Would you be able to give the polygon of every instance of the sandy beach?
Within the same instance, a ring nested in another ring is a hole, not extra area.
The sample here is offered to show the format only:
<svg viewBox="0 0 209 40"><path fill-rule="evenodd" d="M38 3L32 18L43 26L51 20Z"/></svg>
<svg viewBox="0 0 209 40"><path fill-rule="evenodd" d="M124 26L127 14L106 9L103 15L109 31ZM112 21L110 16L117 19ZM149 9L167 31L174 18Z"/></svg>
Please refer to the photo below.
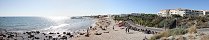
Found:
<svg viewBox="0 0 209 40"><path fill-rule="evenodd" d="M100 19L96 20L98 21L99 24L100 22L100 25L97 25L93 28L96 28L96 30L90 30L90 31L89 35L90 33L89 37L87 37L83 35L78 35L78 37L74 37L70 39L72 40L143 40L145 38L149 38L154 34L146 34L143 32L136 31L130 30L130 32L127 32L126 33L125 28L124 26L120 27L116 25L117 23L118 22L114 23L116 22L112 19L110 18L106 18L104 19ZM98 27L100 26L109 26L105 29L107 30L103 30ZM101 33L101 35L95 35L95 33ZM104 23L109 22L110 22L110 25ZM114 26L114 30L113 28ZM104 22L101 22L102 21Z"/></svg>

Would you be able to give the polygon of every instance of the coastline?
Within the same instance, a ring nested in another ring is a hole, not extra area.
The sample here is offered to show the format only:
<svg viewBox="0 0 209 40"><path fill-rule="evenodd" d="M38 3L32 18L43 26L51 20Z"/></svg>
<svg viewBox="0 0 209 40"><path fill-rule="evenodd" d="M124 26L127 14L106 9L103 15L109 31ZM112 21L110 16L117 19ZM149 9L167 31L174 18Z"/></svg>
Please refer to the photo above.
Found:
<svg viewBox="0 0 209 40"><path fill-rule="evenodd" d="M86 29L81 29L76 31L70 32L55 32L45 33L38 31L30 31L21 33L15 32L10 32L0 33L1 36L0 37L0 39L16 40L35 40L33 39L38 40L59 40L63 39L70 40L68 39L73 40L143 40L145 38L150 38L150 37L154 35L152 34L145 34L147 33L131 30L129 31L131 32L127 32L126 33L125 28L124 26L120 27L116 24L119 22L115 22L112 18L95 18L92 20L96 21L92 24Z"/></svg>
<svg viewBox="0 0 209 40"><path fill-rule="evenodd" d="M70 30L67 32L68 31L64 32L44 32L39 30L29 31L20 32L10 31L4 31L4 33L1 29L0 35L0 39L3 40L35 40L33 39L40 40L54 39L58 39L56 40L61 39L69 39L73 37L75 35L79 33L83 33L81 32L85 33L86 31L86 29L80 29L78 30L72 31ZM97 19L93 18L92 21L95 21ZM91 26L95 23L93 23L89 26Z"/></svg>

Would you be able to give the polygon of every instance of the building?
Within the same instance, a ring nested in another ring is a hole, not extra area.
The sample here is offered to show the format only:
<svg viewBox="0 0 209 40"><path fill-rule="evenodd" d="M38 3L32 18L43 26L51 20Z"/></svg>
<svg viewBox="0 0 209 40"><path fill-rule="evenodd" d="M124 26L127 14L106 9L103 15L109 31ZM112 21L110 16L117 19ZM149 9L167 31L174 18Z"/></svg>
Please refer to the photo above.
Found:
<svg viewBox="0 0 209 40"><path fill-rule="evenodd" d="M178 8L176 9L168 9L162 10L159 12L158 13L159 16L164 16L162 17L171 16L173 14L179 15L182 16L190 15L195 16L201 16L208 15L209 13L209 11L207 10L196 10L186 9Z"/></svg>
<svg viewBox="0 0 209 40"><path fill-rule="evenodd" d="M203 14L205 15L209 15L209 10L203 10Z"/></svg>
<svg viewBox="0 0 209 40"><path fill-rule="evenodd" d="M131 14L121 14L118 16L122 17L126 17Z"/></svg>
<svg viewBox="0 0 209 40"><path fill-rule="evenodd" d="M141 16L142 14L146 14L144 13L132 13L129 15L136 16Z"/></svg>

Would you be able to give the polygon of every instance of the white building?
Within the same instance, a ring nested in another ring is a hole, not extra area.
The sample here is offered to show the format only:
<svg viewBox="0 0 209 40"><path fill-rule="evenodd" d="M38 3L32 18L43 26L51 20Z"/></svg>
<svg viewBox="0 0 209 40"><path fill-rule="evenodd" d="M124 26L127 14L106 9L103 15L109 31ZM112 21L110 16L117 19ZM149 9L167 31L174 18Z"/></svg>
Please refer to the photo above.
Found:
<svg viewBox="0 0 209 40"><path fill-rule="evenodd" d="M144 13L132 13L129 15L136 16L141 16L142 14L146 14Z"/></svg>
<svg viewBox="0 0 209 40"><path fill-rule="evenodd" d="M182 16L188 15L199 16L208 15L209 13L209 11L207 10L197 10L185 9L180 8L176 9L170 9L160 10L162 11L158 12L158 15L165 17L166 16L171 16L172 14L176 14Z"/></svg>

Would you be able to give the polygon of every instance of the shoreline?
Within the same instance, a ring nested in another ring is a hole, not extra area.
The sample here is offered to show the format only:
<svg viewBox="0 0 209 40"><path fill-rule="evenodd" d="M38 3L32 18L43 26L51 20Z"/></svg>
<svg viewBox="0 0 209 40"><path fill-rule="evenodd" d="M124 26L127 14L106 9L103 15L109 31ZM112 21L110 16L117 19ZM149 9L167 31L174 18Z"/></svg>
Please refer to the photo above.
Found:
<svg viewBox="0 0 209 40"><path fill-rule="evenodd" d="M54 39L52 40L57 39L57 40L60 39L58 40L63 39L69 39L73 37L73 36L78 34L81 33L85 33L87 29L79 29L74 31L66 32L42 32L39 30L26 31L22 32L24 31L20 32L14 31L5 31L7 30L3 31L2 30L5 30L3 29L1 30L0 35L0 39L3 40L35 40L33 39L40 40ZM92 19L93 23L89 26L93 26L95 22L93 22L97 19L95 18ZM89 28L88 26L87 28Z"/></svg>
<svg viewBox="0 0 209 40"><path fill-rule="evenodd" d="M131 30L129 31L131 32L127 32L126 33L125 28L124 26L120 27L116 24L119 22L114 22L116 21L111 18L96 18L92 20L95 22L93 23L89 26L88 27L87 29L81 29L71 32L53 32L45 33L38 31L30 31L21 33L13 32L0 33L0 39L4 39L15 40L15 39L20 40L35 40L33 39L38 40L59 40L64 39L69 40L67 39L74 40L141 40L145 38L150 38L150 37L154 35L152 34L145 34L147 33Z"/></svg>

